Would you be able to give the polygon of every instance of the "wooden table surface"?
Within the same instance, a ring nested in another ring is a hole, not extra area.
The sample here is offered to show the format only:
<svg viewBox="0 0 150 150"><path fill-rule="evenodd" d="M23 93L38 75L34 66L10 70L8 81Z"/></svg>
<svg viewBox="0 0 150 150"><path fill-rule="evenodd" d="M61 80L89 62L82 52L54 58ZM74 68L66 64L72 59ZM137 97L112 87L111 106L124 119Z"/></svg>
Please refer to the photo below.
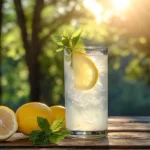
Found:
<svg viewBox="0 0 150 150"><path fill-rule="evenodd" d="M6 141L0 142L0 149L44 149L42 150L49 149L78 149L150 149L150 117L109 117L108 134L109 135L105 138L97 139L73 139L67 138L62 141L55 144L39 145L34 145L29 141L28 140L28 136L24 135L20 133L16 133L10 138Z"/></svg>

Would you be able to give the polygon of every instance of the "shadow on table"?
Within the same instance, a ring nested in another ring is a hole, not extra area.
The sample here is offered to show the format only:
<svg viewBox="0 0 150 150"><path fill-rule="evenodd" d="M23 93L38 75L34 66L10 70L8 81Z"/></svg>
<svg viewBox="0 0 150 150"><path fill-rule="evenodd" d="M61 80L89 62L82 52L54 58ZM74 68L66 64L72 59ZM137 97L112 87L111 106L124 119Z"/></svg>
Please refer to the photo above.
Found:
<svg viewBox="0 0 150 150"><path fill-rule="evenodd" d="M109 149L109 141L108 137L103 137L105 138L101 138L97 139L98 138L89 139L73 138L68 138L59 143L59 146L61 146L61 148L72 149Z"/></svg>

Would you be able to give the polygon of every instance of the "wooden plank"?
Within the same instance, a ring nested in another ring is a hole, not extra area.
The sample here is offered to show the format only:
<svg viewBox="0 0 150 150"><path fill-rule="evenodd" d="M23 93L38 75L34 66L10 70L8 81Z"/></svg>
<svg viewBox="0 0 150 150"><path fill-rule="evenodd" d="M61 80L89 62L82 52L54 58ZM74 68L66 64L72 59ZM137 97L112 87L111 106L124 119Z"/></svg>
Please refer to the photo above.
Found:
<svg viewBox="0 0 150 150"><path fill-rule="evenodd" d="M103 149L107 148L107 149L111 148L116 149L150 149L150 117L109 117L108 124L109 133L107 138L97 139L72 139L68 138L58 143L54 144L42 145L36 146L31 143L28 139L28 136L24 135L20 133L16 133L10 138L6 141L0 142L0 149L4 148L5 149L19 148L21 149L26 148L30 149L34 148L38 149L42 148L61 149L71 149L75 148L80 149Z"/></svg>
<svg viewBox="0 0 150 150"><path fill-rule="evenodd" d="M115 131L113 132L124 131L129 131L133 132L134 131L145 132L145 131L149 132L150 130L150 117L109 117L108 122L108 130L112 132Z"/></svg>
<svg viewBox="0 0 150 150"><path fill-rule="evenodd" d="M129 148L136 149L142 149L142 148L146 149L146 148L150 149L150 133L148 132L109 132L107 138L95 139L75 139L67 138L62 141L55 144L39 145L34 145L28 140L28 136L24 135L20 133L16 133L10 138L6 141L2 142L0 142L0 149L3 148L8 148L6 149L13 148L36 148L58 148L62 149L66 148L70 149L72 148L85 149L102 149L107 148L107 149L111 148L116 149L125 149Z"/></svg>

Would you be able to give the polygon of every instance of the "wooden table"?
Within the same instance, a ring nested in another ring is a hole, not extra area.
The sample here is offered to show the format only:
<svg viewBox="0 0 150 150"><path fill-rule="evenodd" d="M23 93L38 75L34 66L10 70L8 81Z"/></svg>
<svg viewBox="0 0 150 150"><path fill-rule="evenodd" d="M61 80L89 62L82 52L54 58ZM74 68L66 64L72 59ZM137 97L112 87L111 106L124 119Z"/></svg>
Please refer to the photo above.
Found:
<svg viewBox="0 0 150 150"><path fill-rule="evenodd" d="M108 136L107 138L95 139L71 139L67 138L62 141L55 144L41 145L33 145L29 140L28 142L28 137L20 133L16 133L10 138L6 141L0 142L0 149L29 149L44 149L42 150L49 149L57 149L55 150L62 149L112 149L150 149L150 117L110 117L109 119Z"/></svg>

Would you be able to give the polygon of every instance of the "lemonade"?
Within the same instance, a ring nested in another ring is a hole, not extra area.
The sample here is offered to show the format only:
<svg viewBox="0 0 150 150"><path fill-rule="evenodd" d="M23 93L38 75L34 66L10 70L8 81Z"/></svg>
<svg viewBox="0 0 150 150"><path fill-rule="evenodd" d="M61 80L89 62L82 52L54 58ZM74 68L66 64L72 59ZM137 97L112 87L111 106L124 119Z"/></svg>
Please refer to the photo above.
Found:
<svg viewBox="0 0 150 150"><path fill-rule="evenodd" d="M72 132L72 136L83 137L87 137L92 136L90 137L99 136L97 137L105 136L107 133L108 108L108 71L107 52L107 48L91 47L87 47L89 48L85 48L85 52L75 51L72 55L72 62L70 63L65 59L67 54L68 53L64 53L65 57L64 59L65 81L65 97L66 117L66 128Z"/></svg>

